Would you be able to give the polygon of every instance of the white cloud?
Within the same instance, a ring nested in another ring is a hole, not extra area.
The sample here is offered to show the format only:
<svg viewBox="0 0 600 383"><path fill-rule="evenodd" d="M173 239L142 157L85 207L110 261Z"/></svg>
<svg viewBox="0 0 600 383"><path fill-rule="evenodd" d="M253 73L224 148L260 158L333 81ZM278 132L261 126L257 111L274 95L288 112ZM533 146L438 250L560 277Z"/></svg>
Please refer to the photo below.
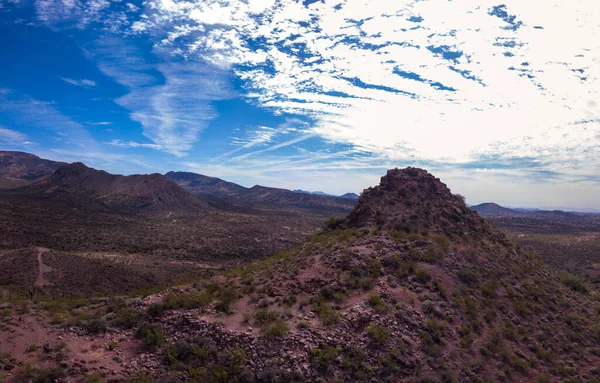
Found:
<svg viewBox="0 0 600 383"><path fill-rule="evenodd" d="M132 141L126 142L119 140L114 140L110 142L109 141L108 145L119 147L130 148L147 148L159 150L163 148L159 145L153 144L148 144L133 142Z"/></svg>
<svg viewBox="0 0 600 383"><path fill-rule="evenodd" d="M27 140L27 135L20 132L8 129L0 126L0 144L9 145L19 145L30 144Z"/></svg>
<svg viewBox="0 0 600 383"><path fill-rule="evenodd" d="M222 68L233 66L238 76L247 82L250 98L274 111L303 115L316 121L311 132L331 141L344 143L397 160L415 157L423 160L463 162L473 161L484 155L536 156L547 151L554 153L548 159L569 155L573 150L585 154L588 170L600 168L600 163L591 153L598 148L598 141L592 139L600 130L598 122L574 125L575 120L600 118L598 107L588 107L598 101L600 38L600 29L593 20L600 10L600 4L592 0L584 0L576 7L563 2L530 3L513 0L506 1L506 11L524 24L514 29L509 22L490 14L493 4L482 5L480 1L426 2L342 1L336 4L317 2L308 7L295 0L273 2L208 0L200 3L150 0L146 11L148 27L169 29L168 23L209 28L205 34L181 34L169 41L176 53L196 54ZM408 19L418 14L424 20L418 24ZM570 140L560 138L567 132Z"/></svg>
<svg viewBox="0 0 600 383"><path fill-rule="evenodd" d="M62 77L60 77L62 80L68 83L76 86L89 87L93 87L97 85L94 81L86 79L76 80L68 78Z"/></svg>
<svg viewBox="0 0 600 383"><path fill-rule="evenodd" d="M189 60L184 61L171 57L157 48L154 52L163 59L161 64L151 64L146 61L141 51L119 39L111 38L103 38L89 45L88 55L97 62L101 71L129 89L129 93L116 100L118 104L130 111L130 117L144 127L144 135L151 140L162 150L179 157L185 156L199 139L199 135L209 122L218 116L211 104L212 101L231 98L236 96L229 83L228 73L199 61Z"/></svg>

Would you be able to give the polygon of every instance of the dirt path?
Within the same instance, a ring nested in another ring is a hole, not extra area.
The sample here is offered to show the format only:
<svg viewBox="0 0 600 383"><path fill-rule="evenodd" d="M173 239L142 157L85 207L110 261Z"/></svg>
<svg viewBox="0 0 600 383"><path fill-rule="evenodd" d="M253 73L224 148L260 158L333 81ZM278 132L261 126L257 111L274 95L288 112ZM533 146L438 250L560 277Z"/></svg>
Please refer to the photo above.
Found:
<svg viewBox="0 0 600 383"><path fill-rule="evenodd" d="M46 248L36 247L37 253L37 258L39 269L37 278L35 284L37 286L43 287L51 284L45 277L45 273L52 271L51 267L43 263L43 255L51 250Z"/></svg>

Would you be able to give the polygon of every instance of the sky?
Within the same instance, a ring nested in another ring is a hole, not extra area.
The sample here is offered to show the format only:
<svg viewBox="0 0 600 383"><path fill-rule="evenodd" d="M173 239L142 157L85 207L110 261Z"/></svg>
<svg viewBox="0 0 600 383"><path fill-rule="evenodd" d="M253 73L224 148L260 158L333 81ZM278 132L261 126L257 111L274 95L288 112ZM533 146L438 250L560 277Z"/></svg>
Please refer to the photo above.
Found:
<svg viewBox="0 0 600 383"><path fill-rule="evenodd" d="M377 184L388 168L412 166L424 167L472 204L493 201L503 205L600 211L600 3L596 0L500 1L447 0L152 0L140 1L78 0L0 0L0 149L31 152L47 159L78 162L119 174L189 171L215 176L247 186L254 184L337 193L356 192Z"/></svg>

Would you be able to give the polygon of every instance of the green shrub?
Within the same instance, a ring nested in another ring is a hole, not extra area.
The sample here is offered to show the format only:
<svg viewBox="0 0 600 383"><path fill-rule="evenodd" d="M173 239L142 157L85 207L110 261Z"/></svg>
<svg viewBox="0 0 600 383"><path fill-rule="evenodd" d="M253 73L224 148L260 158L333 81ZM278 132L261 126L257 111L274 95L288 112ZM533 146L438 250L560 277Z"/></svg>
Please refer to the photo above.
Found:
<svg viewBox="0 0 600 383"><path fill-rule="evenodd" d="M275 321L281 317L281 314L276 311L272 311L267 309L260 309L256 311L255 316L255 320L258 324L262 326L262 325L269 324Z"/></svg>
<svg viewBox="0 0 600 383"><path fill-rule="evenodd" d="M142 340L144 347L148 350L153 352L157 350L158 347L164 343L164 333L160 325L156 324L152 324L145 322L141 324L136 333L136 338Z"/></svg>
<svg viewBox="0 0 600 383"><path fill-rule="evenodd" d="M559 278L563 284L567 286L573 290L577 292L584 293L588 292L588 288L583 278L579 276L570 273L562 269L559 273Z"/></svg>
<svg viewBox="0 0 600 383"><path fill-rule="evenodd" d="M165 305L162 303L153 303L148 306L147 313L151 318L159 318L164 313L165 309Z"/></svg>
<svg viewBox="0 0 600 383"><path fill-rule="evenodd" d="M236 289L233 287L229 287L222 290L219 295L219 298L215 306L217 310L227 314L232 314L232 309L231 305L236 301L238 297Z"/></svg>
<svg viewBox="0 0 600 383"><path fill-rule="evenodd" d="M117 311L115 317L114 322L116 326L126 329L131 329L135 327L140 320L140 316L138 312L134 310L126 308L122 308Z"/></svg>
<svg viewBox="0 0 600 383"><path fill-rule="evenodd" d="M424 283L422 284L429 282L431 279L431 277L427 270L423 268L417 268L415 272L415 277L418 283Z"/></svg>
<svg viewBox="0 0 600 383"><path fill-rule="evenodd" d="M337 324L339 321L339 315L335 309L327 302L323 301L318 301L313 304L313 310L318 313L320 319L322 323L326 326L331 326Z"/></svg>
<svg viewBox="0 0 600 383"><path fill-rule="evenodd" d="M107 324L105 320L100 318L94 318L88 321L87 321L84 327L87 332L91 334L97 334L106 332L107 328Z"/></svg>
<svg viewBox="0 0 600 383"><path fill-rule="evenodd" d="M266 325L261 329L261 333L264 337L269 338L279 338L285 336L288 332L289 328L286 322L282 319L277 319L274 323Z"/></svg>
<svg viewBox="0 0 600 383"><path fill-rule="evenodd" d="M187 293L181 294L169 293L165 298L163 302L164 308L168 310L175 309L183 308L188 309L193 309L205 306L212 301L212 293L208 292L201 292Z"/></svg>
<svg viewBox="0 0 600 383"><path fill-rule="evenodd" d="M327 232L332 231L338 229L341 224L343 223L345 219L343 218L330 217L330 218L326 220L323 226L323 231Z"/></svg>
<svg viewBox="0 0 600 383"><path fill-rule="evenodd" d="M325 343L322 343L318 348L314 348L311 350L312 362L317 370L323 371L327 371L331 369L336 361L339 355L339 350L336 348Z"/></svg>
<svg viewBox="0 0 600 383"><path fill-rule="evenodd" d="M371 307L378 313L382 314L388 311L388 306L384 300L383 300L379 294L375 293L369 297L368 302Z"/></svg>
<svg viewBox="0 0 600 383"><path fill-rule="evenodd" d="M458 276L459 280L465 284L469 286L473 286L477 284L478 280L479 279L478 274L475 270L466 268L459 271Z"/></svg>
<svg viewBox="0 0 600 383"><path fill-rule="evenodd" d="M372 324L367 327L366 332L368 337L374 344L382 346L386 344L389 340L391 335L391 331L387 328L376 324Z"/></svg>

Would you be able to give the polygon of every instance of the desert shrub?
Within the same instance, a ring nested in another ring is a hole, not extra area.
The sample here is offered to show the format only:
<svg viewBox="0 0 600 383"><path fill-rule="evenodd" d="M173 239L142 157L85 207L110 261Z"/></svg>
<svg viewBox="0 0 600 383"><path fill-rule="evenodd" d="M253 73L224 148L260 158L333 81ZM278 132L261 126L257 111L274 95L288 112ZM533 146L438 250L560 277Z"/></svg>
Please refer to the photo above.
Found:
<svg viewBox="0 0 600 383"><path fill-rule="evenodd" d="M585 293L589 290L583 278L579 276L570 273L562 269L559 273L559 278L563 284L567 286L576 292Z"/></svg>
<svg viewBox="0 0 600 383"><path fill-rule="evenodd" d="M323 226L323 231L327 232L332 231L338 229L340 225L344 222L344 218L329 217L325 222Z"/></svg>
<svg viewBox="0 0 600 383"><path fill-rule="evenodd" d="M266 325L261 329L261 333L264 337L269 338L279 338L285 336L288 332L289 328L286 322L282 319L277 319L271 324Z"/></svg>
<svg viewBox="0 0 600 383"><path fill-rule="evenodd" d="M39 347L39 346L35 344L33 344L29 345L26 349L26 352L29 353L36 352Z"/></svg>
<svg viewBox="0 0 600 383"><path fill-rule="evenodd" d="M376 324L371 324L366 328L366 333L371 342L377 345L385 345L389 340L391 335L391 331L387 328Z"/></svg>
<svg viewBox="0 0 600 383"><path fill-rule="evenodd" d="M147 313L151 318L156 318L161 317L165 310L165 305L162 303L153 303L148 306Z"/></svg>
<svg viewBox="0 0 600 383"><path fill-rule="evenodd" d="M590 325L589 332L592 337L596 342L600 343L600 323L596 323L591 326Z"/></svg>
<svg viewBox="0 0 600 383"><path fill-rule="evenodd" d="M100 318L95 318L91 319L85 323L84 328L88 333L93 334L97 334L106 332L107 328L107 324L105 320Z"/></svg>
<svg viewBox="0 0 600 383"><path fill-rule="evenodd" d="M481 292L484 297L491 299L495 298L496 296L497 283L496 280L491 280L487 282L481 287Z"/></svg>
<svg viewBox="0 0 600 383"><path fill-rule="evenodd" d="M367 359L366 355L364 351L358 348L354 347L346 347L343 351L342 367L353 377L355 381L364 381L371 374L371 370L367 363Z"/></svg>
<svg viewBox="0 0 600 383"><path fill-rule="evenodd" d="M57 366L55 367L49 367L35 368L29 365L25 365L24 369L18 374L15 381L23 381L39 383L53 383L57 381L61 381L68 376L66 372L63 368Z"/></svg>
<svg viewBox="0 0 600 383"><path fill-rule="evenodd" d="M426 329L422 332L421 337L422 346L425 353L431 356L437 357L441 356L442 352L443 338L446 330L444 326L435 320L431 319L426 322Z"/></svg>
<svg viewBox="0 0 600 383"><path fill-rule="evenodd" d="M291 295L288 295L283 298L283 304L287 306L293 306L297 301L297 299L295 295L289 294Z"/></svg>
<svg viewBox="0 0 600 383"><path fill-rule="evenodd" d="M142 340L144 347L148 350L154 352L164 341L164 333L160 325L156 324L152 324L145 322L141 324L136 333L136 338Z"/></svg>
<svg viewBox="0 0 600 383"><path fill-rule="evenodd" d="M313 304L313 310L318 313L320 319L322 323L326 326L331 326L337 324L339 321L339 315L335 309L327 302L323 301L318 301Z"/></svg>
<svg viewBox="0 0 600 383"><path fill-rule="evenodd" d="M114 320L114 324L119 327L126 329L130 329L134 328L139 321L140 317L139 313L134 310L126 308L122 308L117 312Z"/></svg>
<svg viewBox="0 0 600 383"><path fill-rule="evenodd" d="M382 314L388 311L388 306L384 300L383 300L379 294L375 293L368 298L368 302L371 307L378 313Z"/></svg>
<svg viewBox="0 0 600 383"><path fill-rule="evenodd" d="M431 277L427 270L423 268L418 268L417 270L416 268L415 275L416 281L420 283L426 283L430 281L431 279Z"/></svg>
<svg viewBox="0 0 600 383"><path fill-rule="evenodd" d="M471 346L472 342L473 341L471 332L470 327L466 326L462 326L458 329L458 333L460 337L460 344L462 348L468 348Z"/></svg>
<svg viewBox="0 0 600 383"><path fill-rule="evenodd" d="M260 309L256 311L255 316L255 320L259 325L263 325L268 324L273 322L281 317L281 314L276 311L272 311L267 309Z"/></svg>
<svg viewBox="0 0 600 383"><path fill-rule="evenodd" d="M180 309L178 308L193 309L198 308L204 306L212 301L212 295L208 292L192 292L194 293L177 294L173 293L169 293L165 298L163 302L164 308L169 310L172 309Z"/></svg>
<svg viewBox="0 0 600 383"><path fill-rule="evenodd" d="M95 373L89 375L84 379L85 383L99 383L103 382L103 380L102 376L99 372L95 372Z"/></svg>
<svg viewBox="0 0 600 383"><path fill-rule="evenodd" d="M475 270L466 268L459 271L458 276L459 280L465 284L469 286L474 286L478 281L478 274Z"/></svg>
<svg viewBox="0 0 600 383"><path fill-rule="evenodd" d="M214 307L218 310L222 312L228 314L232 313L232 309L231 305L236 301L238 297L236 289L233 287L229 287L220 291L218 295L218 300Z"/></svg>
<svg viewBox="0 0 600 383"><path fill-rule="evenodd" d="M330 370L340 354L338 348L329 345L323 342L318 348L314 348L311 350L312 362L316 369L321 371L325 371Z"/></svg>

